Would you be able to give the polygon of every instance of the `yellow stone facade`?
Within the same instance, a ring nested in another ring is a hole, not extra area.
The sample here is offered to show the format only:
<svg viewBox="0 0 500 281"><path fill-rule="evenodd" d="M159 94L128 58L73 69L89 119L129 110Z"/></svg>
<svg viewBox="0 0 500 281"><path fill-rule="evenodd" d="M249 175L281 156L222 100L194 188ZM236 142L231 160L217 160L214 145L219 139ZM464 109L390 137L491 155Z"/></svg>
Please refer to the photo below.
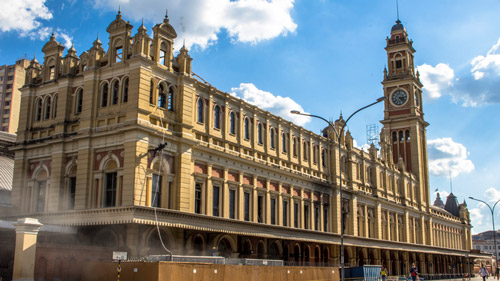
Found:
<svg viewBox="0 0 500 281"><path fill-rule="evenodd" d="M406 274L411 262L416 262L421 272L431 274L467 272L465 254L471 250L471 227L467 207L461 203L458 217L430 204L426 139L420 81L413 65L413 48L404 28L395 25L387 42L388 69L384 75L385 110L379 151L373 146L366 152L355 148L349 131L342 139L340 160L333 132L326 128L321 136L217 89L194 74L191 69L192 59L184 47L174 57L173 44L177 34L167 18L153 28L153 39L142 25L132 37L132 26L118 14L108 27L109 47L106 51L98 39L78 57L73 47L63 56L64 47L52 37L43 49L44 56L42 64L34 59L26 71L26 84L22 89L21 115L16 149L14 185L11 200L19 209L21 216L37 217L42 223L76 226L94 243L110 249L126 249L130 256L164 253L155 228L157 223L167 248L175 254L210 255L214 246L217 254L232 257L272 258L301 263L308 262L338 264L342 210L345 216L346 263L350 265L385 264L393 275ZM344 203L339 200L339 173L343 173ZM403 104L393 96L397 90L403 90L407 96ZM345 121L340 117L335 123L338 128Z"/></svg>

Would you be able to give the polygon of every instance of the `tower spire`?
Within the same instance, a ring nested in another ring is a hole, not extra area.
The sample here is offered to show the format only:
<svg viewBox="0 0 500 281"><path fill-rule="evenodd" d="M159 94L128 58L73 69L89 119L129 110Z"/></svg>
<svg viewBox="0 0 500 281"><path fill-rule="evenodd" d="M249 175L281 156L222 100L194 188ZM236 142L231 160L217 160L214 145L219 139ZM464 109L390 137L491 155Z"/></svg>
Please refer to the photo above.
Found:
<svg viewBox="0 0 500 281"><path fill-rule="evenodd" d="M399 13L398 0L396 0L397 15L397 22L400 22L399 17Z"/></svg>
<svg viewBox="0 0 500 281"><path fill-rule="evenodd" d="M450 170L449 173L450 187L451 193L453 193L452 181L451 172Z"/></svg>

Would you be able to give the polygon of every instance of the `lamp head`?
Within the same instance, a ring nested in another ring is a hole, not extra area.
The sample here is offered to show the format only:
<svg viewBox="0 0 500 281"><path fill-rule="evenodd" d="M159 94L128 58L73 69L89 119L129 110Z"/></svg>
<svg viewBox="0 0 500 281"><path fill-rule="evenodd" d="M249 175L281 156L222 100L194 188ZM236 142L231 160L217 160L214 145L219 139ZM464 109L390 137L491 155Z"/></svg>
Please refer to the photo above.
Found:
<svg viewBox="0 0 500 281"><path fill-rule="evenodd" d="M384 96L379 98L375 101L380 102L386 99L388 97Z"/></svg>
<svg viewBox="0 0 500 281"><path fill-rule="evenodd" d="M290 113L293 114L301 114L301 112L297 110L291 110Z"/></svg>

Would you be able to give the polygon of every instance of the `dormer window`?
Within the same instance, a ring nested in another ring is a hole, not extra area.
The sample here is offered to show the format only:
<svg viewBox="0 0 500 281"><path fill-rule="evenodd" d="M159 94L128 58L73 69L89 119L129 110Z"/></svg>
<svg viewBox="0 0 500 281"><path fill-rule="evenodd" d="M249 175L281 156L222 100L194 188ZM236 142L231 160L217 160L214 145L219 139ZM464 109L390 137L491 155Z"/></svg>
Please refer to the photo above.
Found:
<svg viewBox="0 0 500 281"><path fill-rule="evenodd" d="M165 65L165 58L166 54L165 50L161 49L160 51L159 60L159 64L164 65Z"/></svg>
<svg viewBox="0 0 500 281"><path fill-rule="evenodd" d="M116 59L116 63L121 62L123 59L123 48L120 46L115 49L116 57L115 55Z"/></svg>

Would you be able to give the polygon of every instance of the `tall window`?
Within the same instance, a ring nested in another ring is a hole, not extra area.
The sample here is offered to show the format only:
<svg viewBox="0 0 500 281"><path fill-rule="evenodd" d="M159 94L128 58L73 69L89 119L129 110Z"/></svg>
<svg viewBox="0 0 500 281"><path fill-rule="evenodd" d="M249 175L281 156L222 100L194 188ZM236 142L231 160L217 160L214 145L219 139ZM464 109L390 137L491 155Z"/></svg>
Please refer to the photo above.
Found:
<svg viewBox="0 0 500 281"><path fill-rule="evenodd" d="M229 189L229 218L234 219L235 219L235 208L236 194L236 190L232 189Z"/></svg>
<svg viewBox="0 0 500 281"><path fill-rule="evenodd" d="M112 85L112 99L111 104L114 105L118 103L119 97L119 84L117 80L115 80Z"/></svg>
<svg viewBox="0 0 500 281"><path fill-rule="evenodd" d="M326 167L326 150L324 149L322 149L321 156L322 166L325 167Z"/></svg>
<svg viewBox="0 0 500 281"><path fill-rule="evenodd" d="M299 206L298 202L294 202L294 227L297 228L299 227Z"/></svg>
<svg viewBox="0 0 500 281"><path fill-rule="evenodd" d="M116 53L116 61L117 63L122 61L123 59L123 48L120 46L115 49Z"/></svg>
<svg viewBox="0 0 500 281"><path fill-rule="evenodd" d="M296 137L293 137L292 143L293 147L293 156L296 157L298 156L298 141Z"/></svg>
<svg viewBox="0 0 500 281"><path fill-rule="evenodd" d="M46 182L45 180L43 181L39 181L37 182L38 188L37 192L36 209L37 212L42 212L45 210L45 206L46 188Z"/></svg>
<svg viewBox="0 0 500 281"><path fill-rule="evenodd" d="M81 89L80 88L77 92L76 96L76 100L75 113L78 114L82 112L83 100L83 90Z"/></svg>
<svg viewBox="0 0 500 281"><path fill-rule="evenodd" d="M162 180L162 176L160 175L153 174L152 181L151 203L151 206L154 207L161 207L161 192Z"/></svg>
<svg viewBox="0 0 500 281"><path fill-rule="evenodd" d="M220 107L217 105L215 105L214 110L214 128L216 129L220 129L220 118L221 116L220 111Z"/></svg>
<svg viewBox="0 0 500 281"><path fill-rule="evenodd" d="M167 109L170 111L174 111L174 88L170 87L169 89L168 98L168 102Z"/></svg>
<svg viewBox="0 0 500 281"><path fill-rule="evenodd" d="M248 192L244 192L244 220L246 221L250 221L250 193Z"/></svg>
<svg viewBox="0 0 500 281"><path fill-rule="evenodd" d="M152 80L150 83L150 93L149 100L150 104L154 104L154 83Z"/></svg>
<svg viewBox="0 0 500 281"><path fill-rule="evenodd" d="M57 107L58 99L58 95L56 95L58 94L54 95L53 101L52 112L52 118L56 118L57 116Z"/></svg>
<svg viewBox="0 0 500 281"><path fill-rule="evenodd" d="M47 97L45 101L44 116L44 120L46 120L50 118L51 104L51 98L49 97Z"/></svg>
<svg viewBox="0 0 500 281"><path fill-rule="evenodd" d="M36 104L36 112L35 119L36 121L40 121L41 120L42 112L42 101L41 99L37 99Z"/></svg>
<svg viewBox="0 0 500 281"><path fill-rule="evenodd" d="M308 144L305 140L303 143L303 159L307 161L308 159Z"/></svg>
<svg viewBox="0 0 500 281"><path fill-rule="evenodd" d="M320 214L320 209L318 204L314 204L314 228L315 230L319 230Z"/></svg>
<svg viewBox="0 0 500 281"><path fill-rule="evenodd" d="M270 205L270 210L271 224L276 224L276 198L271 198Z"/></svg>
<svg viewBox="0 0 500 281"><path fill-rule="evenodd" d="M262 195L258 195L258 200L257 204L258 204L257 208L258 216L258 222L261 223L263 222L264 208L264 196Z"/></svg>
<svg viewBox="0 0 500 281"><path fill-rule="evenodd" d="M220 187L215 185L213 187L213 213L212 211L213 216L219 216L219 212L220 208L219 204L220 200L219 199L220 191Z"/></svg>
<svg viewBox="0 0 500 281"><path fill-rule="evenodd" d="M204 102L202 98L200 97L197 102L197 122L202 123L204 122Z"/></svg>
<svg viewBox="0 0 500 281"><path fill-rule="evenodd" d="M309 229L309 205L304 205L304 227L305 229Z"/></svg>
<svg viewBox="0 0 500 281"><path fill-rule="evenodd" d="M202 184L200 183L196 183L195 186L195 208L194 208L195 213L200 214L201 214L202 208Z"/></svg>
<svg viewBox="0 0 500 281"><path fill-rule="evenodd" d="M55 66L50 66L49 69L49 79L47 80L51 80L55 79Z"/></svg>
<svg viewBox="0 0 500 281"><path fill-rule="evenodd" d="M251 139L250 138L250 128L249 119L247 116L244 120L244 138L247 140Z"/></svg>
<svg viewBox="0 0 500 281"><path fill-rule="evenodd" d="M285 153L287 152L287 141L286 134L284 131L282 134L282 152Z"/></svg>
<svg viewBox="0 0 500 281"><path fill-rule="evenodd" d="M123 103L127 103L128 101L128 94L129 80L130 79L126 78L123 83L123 87L122 91L123 91L122 97L122 101Z"/></svg>
<svg viewBox="0 0 500 281"><path fill-rule="evenodd" d="M74 209L75 198L76 186L76 177L72 176L74 177L69 177L68 184L68 209Z"/></svg>
<svg viewBox="0 0 500 281"><path fill-rule="evenodd" d="M159 64L164 65L165 65L165 61L166 53L164 49L162 49L164 48L160 49L159 62Z"/></svg>
<svg viewBox="0 0 500 281"><path fill-rule="evenodd" d="M235 114L234 112L230 112L230 117L229 115L230 119L229 121L230 123L230 134L233 134L234 135L236 131L236 125Z"/></svg>
<svg viewBox="0 0 500 281"><path fill-rule="evenodd" d="M166 108L166 96L163 84L160 84L159 89L158 102L158 106L162 108Z"/></svg>
<svg viewBox="0 0 500 281"><path fill-rule="evenodd" d="M108 84L106 83L104 83L102 87L101 96L101 107L105 107L107 106L108 98Z"/></svg>
<svg viewBox="0 0 500 281"><path fill-rule="evenodd" d="M283 201L283 226L288 226L288 201L284 200Z"/></svg>
<svg viewBox="0 0 500 281"><path fill-rule="evenodd" d="M328 231L328 206L326 203L323 207L323 229L325 232Z"/></svg>
<svg viewBox="0 0 500 281"><path fill-rule="evenodd" d="M114 207L116 204L117 181L117 174L116 172L112 172L110 173L106 173L105 176L104 200L104 207Z"/></svg>
<svg viewBox="0 0 500 281"><path fill-rule="evenodd" d="M274 128L271 128L270 131L270 145L272 149L275 149L275 132Z"/></svg>
<svg viewBox="0 0 500 281"><path fill-rule="evenodd" d="M263 136L262 127L262 123L258 123L257 133L258 135L258 144L263 144Z"/></svg>

